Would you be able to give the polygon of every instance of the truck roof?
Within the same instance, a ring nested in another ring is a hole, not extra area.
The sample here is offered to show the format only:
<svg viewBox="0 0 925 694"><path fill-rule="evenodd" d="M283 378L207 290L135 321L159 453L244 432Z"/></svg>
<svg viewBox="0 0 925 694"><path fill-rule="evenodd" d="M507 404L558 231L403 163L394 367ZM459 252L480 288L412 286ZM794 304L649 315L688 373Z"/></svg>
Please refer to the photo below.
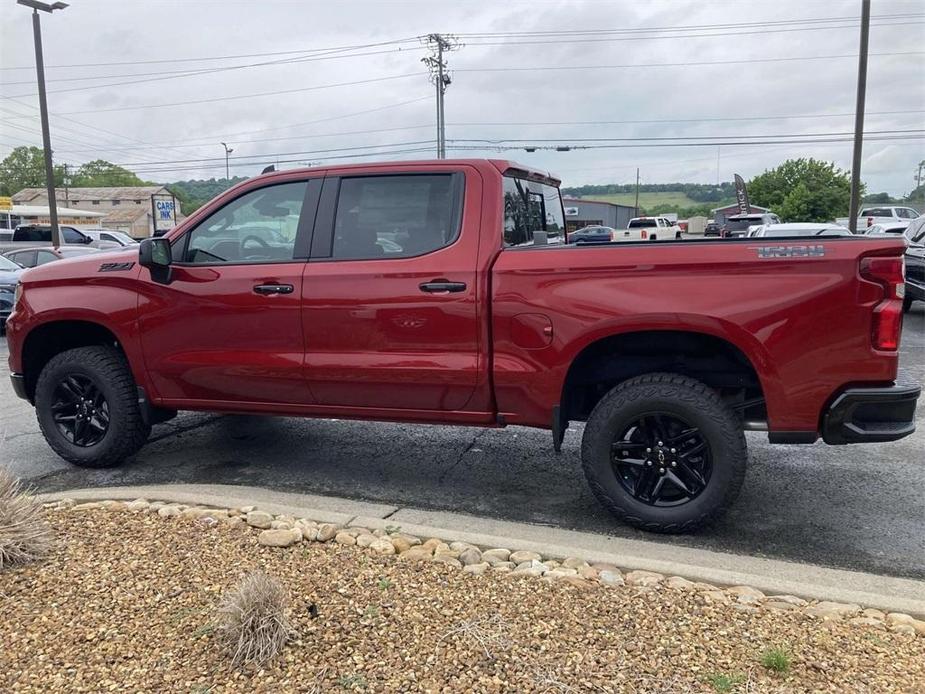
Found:
<svg viewBox="0 0 925 694"><path fill-rule="evenodd" d="M537 169L511 160L489 159L437 159L377 161L345 164L331 164L315 167L309 167L298 169L289 169L271 172L254 177L258 178L271 177L290 174L297 172L356 171L361 171L373 168L428 165L433 166L459 166L463 165L478 166L490 165L503 174L510 173L556 186L560 186L561 180L550 172Z"/></svg>

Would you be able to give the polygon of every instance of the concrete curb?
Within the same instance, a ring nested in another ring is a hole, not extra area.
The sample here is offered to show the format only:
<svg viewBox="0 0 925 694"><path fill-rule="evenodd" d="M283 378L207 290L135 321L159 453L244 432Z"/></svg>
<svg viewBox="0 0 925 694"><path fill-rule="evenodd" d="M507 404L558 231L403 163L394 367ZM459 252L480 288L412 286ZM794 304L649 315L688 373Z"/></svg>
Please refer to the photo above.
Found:
<svg viewBox="0 0 925 694"><path fill-rule="evenodd" d="M925 582L750 556L727 554L656 542L620 538L444 512L433 512L324 496L279 492L253 487L217 485L181 484L80 489L36 495L43 502L69 498L79 501L141 498L215 507L236 507L252 505L274 514L285 514L317 521L366 527L371 529L398 526L403 532L450 541L459 540L482 546L536 551L550 558L580 557L590 562L610 563L628 570L647 570L723 586L749 585L767 594L791 594L807 599L855 603L889 612L902 612L918 617L925 616Z"/></svg>

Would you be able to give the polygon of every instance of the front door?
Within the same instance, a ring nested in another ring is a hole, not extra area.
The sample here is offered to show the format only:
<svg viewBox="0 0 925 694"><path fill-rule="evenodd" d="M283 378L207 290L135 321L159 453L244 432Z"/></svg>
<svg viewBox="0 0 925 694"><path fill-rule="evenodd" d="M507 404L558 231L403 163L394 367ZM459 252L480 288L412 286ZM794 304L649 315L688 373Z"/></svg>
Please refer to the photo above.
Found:
<svg viewBox="0 0 925 694"><path fill-rule="evenodd" d="M278 183L246 191L213 211L205 220L172 241L174 260L168 285L151 281L146 270L142 270L142 279L149 278L139 304L141 336L146 364L158 396L173 402L177 406L210 403L233 409L236 405L283 404L308 404L312 402L302 371L304 348L301 319L302 278L305 260L298 257L306 234L310 234L321 180Z"/></svg>
<svg viewBox="0 0 925 694"><path fill-rule="evenodd" d="M479 354L479 308L476 270L481 183L477 176L460 173L419 173L327 177L320 202L310 262L306 266L303 287L303 316L306 345L305 371L315 400L321 405L399 410L465 410L479 382L481 365ZM464 211L464 199L474 203Z"/></svg>

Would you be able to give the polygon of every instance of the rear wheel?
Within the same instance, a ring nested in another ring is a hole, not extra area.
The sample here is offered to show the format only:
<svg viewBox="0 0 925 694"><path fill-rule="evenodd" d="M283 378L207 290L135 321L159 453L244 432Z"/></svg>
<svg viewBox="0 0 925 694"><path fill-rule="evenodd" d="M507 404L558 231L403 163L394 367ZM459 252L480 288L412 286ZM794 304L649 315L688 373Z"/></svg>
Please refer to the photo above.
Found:
<svg viewBox="0 0 925 694"><path fill-rule="evenodd" d="M113 347L92 346L68 350L53 357L41 371L36 387L35 403L38 422L48 444L62 458L78 466L99 468L119 464L139 450L150 434L150 426L144 422L139 406L136 385L124 356Z"/></svg>
<svg viewBox="0 0 925 694"><path fill-rule="evenodd" d="M650 531L673 533L692 531L725 512L735 500L743 482L747 457L746 444L740 421L714 390L699 381L675 374L657 373L633 378L615 387L598 403L588 420L582 444L583 468L593 493L610 512L628 524Z"/></svg>
<svg viewBox="0 0 925 694"><path fill-rule="evenodd" d="M913 301L912 297L907 296L903 298L902 309L904 313L908 313L911 309Z"/></svg>

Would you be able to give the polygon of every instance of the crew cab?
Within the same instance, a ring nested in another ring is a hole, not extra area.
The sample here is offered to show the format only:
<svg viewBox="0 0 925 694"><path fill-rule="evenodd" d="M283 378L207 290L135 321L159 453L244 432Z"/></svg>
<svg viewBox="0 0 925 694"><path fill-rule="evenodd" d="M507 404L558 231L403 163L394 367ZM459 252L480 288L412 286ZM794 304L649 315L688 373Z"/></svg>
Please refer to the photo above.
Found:
<svg viewBox="0 0 925 694"><path fill-rule="evenodd" d="M617 241L638 240L651 240L681 238L681 230L678 225L663 217L637 217L630 220L626 229L616 230L613 235L613 240Z"/></svg>
<svg viewBox="0 0 925 694"><path fill-rule="evenodd" d="M52 245L52 233L50 225L21 225L16 228L8 241L0 241L0 254L21 249ZM59 225L60 237L63 245L88 246L101 249L120 248L121 244L117 242L93 237L77 227L69 225Z"/></svg>
<svg viewBox="0 0 925 694"><path fill-rule="evenodd" d="M519 425L548 429L557 452L570 422L585 422L580 458L592 492L615 516L639 528L665 532L691 531L730 508L741 486L747 465L745 430L764 430L774 443L891 441L912 434L919 387L897 381L902 312L904 241L900 238L794 238L551 245L541 242L566 228L556 177L508 161L445 160L336 166L270 173L242 182L210 202L161 238L145 239L138 248L54 263L24 272L8 322L9 364L15 392L34 406L39 425L53 451L77 466L116 465L140 451L154 425L182 410L363 419L492 427Z"/></svg>
<svg viewBox="0 0 925 694"><path fill-rule="evenodd" d="M913 208L901 206L880 206L863 208L857 220L856 233L864 233L865 229L878 224L890 224L900 222L908 223L918 217L919 213ZM850 223L850 217L836 219L835 223L848 228Z"/></svg>

